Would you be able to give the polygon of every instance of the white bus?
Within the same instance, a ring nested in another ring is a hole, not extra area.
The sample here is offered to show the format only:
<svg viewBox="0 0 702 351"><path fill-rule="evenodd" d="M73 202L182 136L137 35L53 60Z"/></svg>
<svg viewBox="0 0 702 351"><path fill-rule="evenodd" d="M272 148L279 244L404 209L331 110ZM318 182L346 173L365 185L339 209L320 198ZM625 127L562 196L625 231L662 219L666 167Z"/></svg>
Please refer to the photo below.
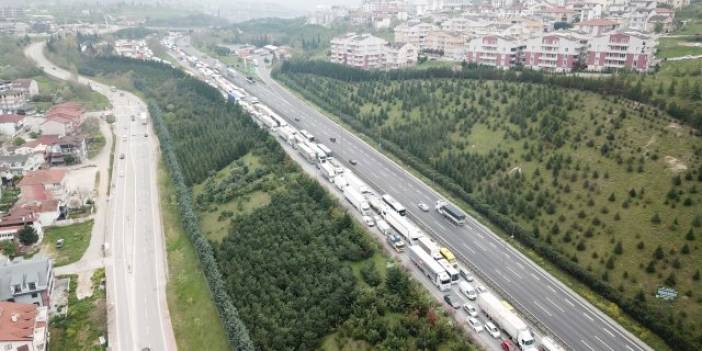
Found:
<svg viewBox="0 0 702 351"><path fill-rule="evenodd" d="M383 201L393 210L402 216L406 215L406 208L391 196L388 194L384 194L382 197Z"/></svg>

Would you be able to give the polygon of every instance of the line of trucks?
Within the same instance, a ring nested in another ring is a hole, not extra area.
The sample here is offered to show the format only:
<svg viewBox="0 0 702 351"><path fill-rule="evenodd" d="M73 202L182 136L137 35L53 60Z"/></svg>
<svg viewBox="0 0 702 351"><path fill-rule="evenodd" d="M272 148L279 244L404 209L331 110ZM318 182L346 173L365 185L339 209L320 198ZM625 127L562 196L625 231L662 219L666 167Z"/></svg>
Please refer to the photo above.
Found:
<svg viewBox="0 0 702 351"><path fill-rule="evenodd" d="M374 217L365 224L374 225L385 235L388 242L397 252L404 252L407 245L411 262L441 291L448 291L455 284L471 300L477 299L477 304L486 315L506 332L522 351L530 351L537 350L535 339L525 322L519 318L510 305L489 292L477 293L471 285L460 279L461 275L455 257L449 249L439 246L416 225L406 217L406 209L387 193L379 198L366 183L335 159L331 150L323 144L315 142L315 137L306 130L298 130L290 125L276 113L253 98L247 99L247 94L221 77L215 77L213 84L224 93L236 92L235 101L252 115L261 128L267 129L294 148L309 162L315 165L329 182L335 185L343 194L344 198L365 218ZM453 205L440 200L435 205L435 210L455 224L462 225L466 218L465 214ZM541 349L548 351L564 351L551 339L547 337L541 340ZM504 342L501 347L511 350ZM200 63L203 69L207 67Z"/></svg>

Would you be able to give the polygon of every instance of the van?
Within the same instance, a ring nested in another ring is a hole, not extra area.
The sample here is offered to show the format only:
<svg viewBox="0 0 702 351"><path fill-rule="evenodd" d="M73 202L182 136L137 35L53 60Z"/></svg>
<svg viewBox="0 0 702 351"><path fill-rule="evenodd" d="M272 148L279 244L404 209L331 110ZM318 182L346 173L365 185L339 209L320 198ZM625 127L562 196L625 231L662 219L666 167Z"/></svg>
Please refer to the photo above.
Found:
<svg viewBox="0 0 702 351"><path fill-rule="evenodd" d="M463 293L469 300L474 301L477 297L477 293L475 289L470 283L464 281L460 281L458 286L461 293Z"/></svg>

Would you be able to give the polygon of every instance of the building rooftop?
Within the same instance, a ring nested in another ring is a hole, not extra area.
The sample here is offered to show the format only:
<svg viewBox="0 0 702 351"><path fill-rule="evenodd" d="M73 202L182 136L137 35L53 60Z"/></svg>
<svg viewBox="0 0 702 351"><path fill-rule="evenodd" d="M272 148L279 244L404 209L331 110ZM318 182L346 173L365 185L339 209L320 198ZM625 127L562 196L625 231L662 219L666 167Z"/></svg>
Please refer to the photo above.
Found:
<svg viewBox="0 0 702 351"><path fill-rule="evenodd" d="M22 285L35 282L37 289L48 286L50 277L51 265L49 258L45 257L36 257L28 260L18 257L11 261L6 259L0 262L0 301L4 301L13 298L12 291L12 287L16 285Z"/></svg>
<svg viewBox="0 0 702 351"><path fill-rule="evenodd" d="M64 179L66 172L65 170L53 169L49 169L45 170L40 170L32 172L27 173L24 177L19 184L21 186L39 184L45 185L46 184L51 184L60 183Z"/></svg>
<svg viewBox="0 0 702 351"><path fill-rule="evenodd" d="M32 341L38 313L38 307L32 304L22 304L11 302L0 301L0 342L9 342Z"/></svg>
<svg viewBox="0 0 702 351"><path fill-rule="evenodd" d="M23 120L24 116L13 114L6 114L4 115L0 115L0 123L17 123Z"/></svg>

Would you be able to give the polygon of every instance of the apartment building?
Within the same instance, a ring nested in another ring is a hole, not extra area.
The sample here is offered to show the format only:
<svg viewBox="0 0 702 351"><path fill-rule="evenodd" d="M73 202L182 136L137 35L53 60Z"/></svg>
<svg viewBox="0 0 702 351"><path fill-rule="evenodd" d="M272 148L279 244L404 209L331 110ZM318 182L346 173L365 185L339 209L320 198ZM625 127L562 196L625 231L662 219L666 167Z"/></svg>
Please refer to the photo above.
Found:
<svg viewBox="0 0 702 351"><path fill-rule="evenodd" d="M552 32L535 36L527 40L523 55L523 65L533 69L554 72L569 72L576 68L583 63L588 44L586 37L577 33L569 32Z"/></svg>
<svg viewBox="0 0 702 351"><path fill-rule="evenodd" d="M0 302L0 350L7 351L43 351L47 349L48 336L48 307L41 307L31 304L23 304L11 302Z"/></svg>
<svg viewBox="0 0 702 351"><path fill-rule="evenodd" d="M331 62L342 64L363 69L385 68L386 64L385 58L387 41L369 34L363 34L349 33L343 36L335 38L331 40Z"/></svg>
<svg viewBox="0 0 702 351"><path fill-rule="evenodd" d="M613 32L594 37L590 40L586 63L588 70L597 71L602 71L622 69L628 69L640 72L646 72L653 68L655 64L655 51L656 43L653 37L637 32Z"/></svg>
<svg viewBox="0 0 702 351"><path fill-rule="evenodd" d="M587 34L596 35L600 35L612 31L619 29L621 25L621 22L616 20L603 18L589 20L576 23L574 25L574 30Z"/></svg>
<svg viewBox="0 0 702 351"><path fill-rule="evenodd" d="M425 49L427 49L443 53L442 57L461 61L465 56L465 42L464 35L455 32L437 31L433 31L427 36Z"/></svg>
<svg viewBox="0 0 702 351"><path fill-rule="evenodd" d="M394 28L394 34L395 42L399 42L412 44L417 47L420 51L426 47L427 42L427 38L431 32L439 30L438 26L428 23L421 23L414 25L402 24Z"/></svg>
<svg viewBox="0 0 702 351"><path fill-rule="evenodd" d="M386 45L385 58L385 67L389 69L395 69L415 65L417 62L419 52L417 47L408 43L395 43Z"/></svg>
<svg viewBox="0 0 702 351"><path fill-rule="evenodd" d="M524 43L512 37L497 35L486 35L473 38L467 42L466 54L465 58L468 63L473 63L495 67L504 69L508 69L516 65L520 64L522 52L524 48Z"/></svg>
<svg viewBox="0 0 702 351"><path fill-rule="evenodd" d="M35 257L28 260L18 257L11 261L6 259L0 262L0 301L4 301L31 304L39 306L50 306L50 294L53 288L54 278L51 260L45 257Z"/></svg>

